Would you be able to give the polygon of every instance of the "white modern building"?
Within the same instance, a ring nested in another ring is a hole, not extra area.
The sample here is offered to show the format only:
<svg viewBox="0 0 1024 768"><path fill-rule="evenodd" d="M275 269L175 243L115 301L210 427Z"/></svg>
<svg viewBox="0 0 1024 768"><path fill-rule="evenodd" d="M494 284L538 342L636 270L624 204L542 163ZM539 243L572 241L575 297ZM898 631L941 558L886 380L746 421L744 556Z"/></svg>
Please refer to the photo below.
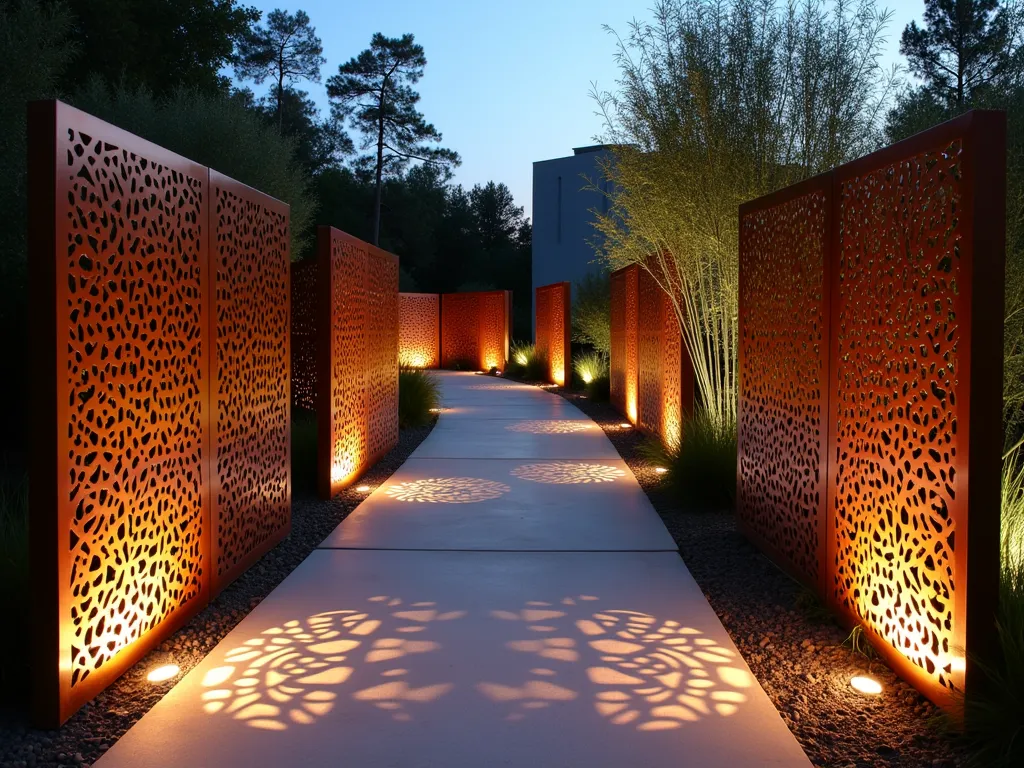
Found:
<svg viewBox="0 0 1024 768"><path fill-rule="evenodd" d="M600 270L592 243L599 236L593 225L595 211L606 212L608 208L607 196L591 187L608 188L602 176L600 162L610 157L610 149L605 144L574 149L571 156L533 162L533 177L532 281L535 292L536 287L562 281L569 281L575 284L589 273Z"/></svg>

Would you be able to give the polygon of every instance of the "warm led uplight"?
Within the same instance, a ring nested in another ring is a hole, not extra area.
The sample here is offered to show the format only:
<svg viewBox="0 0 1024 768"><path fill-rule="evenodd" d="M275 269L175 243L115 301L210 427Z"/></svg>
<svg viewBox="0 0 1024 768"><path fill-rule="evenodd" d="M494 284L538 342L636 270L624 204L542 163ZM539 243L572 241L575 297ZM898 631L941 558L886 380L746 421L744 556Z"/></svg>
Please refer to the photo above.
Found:
<svg viewBox="0 0 1024 768"><path fill-rule="evenodd" d="M361 493L365 493L371 491L371 487L368 485L359 485L361 486L357 486L356 491Z"/></svg>
<svg viewBox="0 0 1024 768"><path fill-rule="evenodd" d="M428 410L432 413L438 413L442 412L442 408L431 408Z"/></svg>
<svg viewBox="0 0 1024 768"><path fill-rule="evenodd" d="M876 680L867 676L854 676L850 682L851 686L857 691L865 695L879 695L882 691L882 685Z"/></svg>
<svg viewBox="0 0 1024 768"><path fill-rule="evenodd" d="M175 677L179 674L180 670L179 666L175 664L166 664L155 668L147 674L147 680L152 683L158 683L167 681Z"/></svg>
<svg viewBox="0 0 1024 768"><path fill-rule="evenodd" d="M660 467L655 467L654 471L658 474L666 474L668 470L664 467L662 467L658 466Z"/></svg>
<svg viewBox="0 0 1024 768"><path fill-rule="evenodd" d="M632 425L629 423L621 423L620 422L619 427L623 429L627 429L631 428Z"/></svg>
<svg viewBox="0 0 1024 768"><path fill-rule="evenodd" d="M583 374L582 378L585 384L590 384L593 380L593 376L588 372Z"/></svg>

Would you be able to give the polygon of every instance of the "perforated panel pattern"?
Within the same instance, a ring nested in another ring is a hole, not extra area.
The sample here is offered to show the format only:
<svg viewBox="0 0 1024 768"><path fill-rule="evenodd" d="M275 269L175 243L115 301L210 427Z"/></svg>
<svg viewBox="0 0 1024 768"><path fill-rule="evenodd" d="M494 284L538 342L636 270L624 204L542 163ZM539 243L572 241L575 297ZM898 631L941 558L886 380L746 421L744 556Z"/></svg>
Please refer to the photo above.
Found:
<svg viewBox="0 0 1024 768"><path fill-rule="evenodd" d="M610 370L611 399L615 407L633 423L637 424L638 408L638 337L639 267L630 265L611 274L611 329Z"/></svg>
<svg viewBox="0 0 1024 768"><path fill-rule="evenodd" d="M825 273L828 244L828 180L817 189L765 209L748 212L742 219L740 322L740 360L739 449L737 513L746 533L760 540L793 575L818 588L825 541L826 381L829 349Z"/></svg>
<svg viewBox="0 0 1024 768"><path fill-rule="evenodd" d="M654 435L661 435L664 405L662 393L663 355L661 340L663 332L662 301L662 291L654 279L645 271L641 270L638 276L638 305L639 309L638 338L638 427Z"/></svg>
<svg viewBox="0 0 1024 768"><path fill-rule="evenodd" d="M507 355L508 333L508 314L507 293L503 291L479 293L480 351L480 366L483 371L496 367L500 370L504 370Z"/></svg>
<svg viewBox="0 0 1024 768"><path fill-rule="evenodd" d="M420 368L436 368L440 363L440 294L402 293L399 296L399 359L402 364Z"/></svg>
<svg viewBox="0 0 1024 768"><path fill-rule="evenodd" d="M317 373L316 352L318 320L316 299L318 266L316 261L292 262L291 269L291 388L293 406L314 412L316 405L316 379Z"/></svg>
<svg viewBox="0 0 1024 768"><path fill-rule="evenodd" d="M571 354L569 344L570 302L570 290L569 283L564 282L536 288L535 296L536 348L546 356L548 363L548 381L560 385L571 381Z"/></svg>
<svg viewBox="0 0 1024 768"><path fill-rule="evenodd" d="M63 719L113 680L133 658L119 654L168 622L179 622L203 604L209 584L208 520L203 516L206 492L204 433L208 427L206 367L207 298L204 292L206 170L76 111L57 104L56 119L56 190L49 204L55 217L57 253L35 255L56 260L58 444L49 483L33 481L33 514L56 514L57 560L43 563L58 570L60 656L59 719ZM57 509L36 512L36 496L55 484ZM48 125L36 125L41 133L54 130L51 111ZM59 647L54 637L48 637L49 648Z"/></svg>
<svg viewBox="0 0 1024 768"><path fill-rule="evenodd" d="M214 594L288 532L290 525L289 321L289 220L287 206L212 171L211 188L214 196L213 247L216 334L212 389L215 412L215 458L213 512L214 561L213 586Z"/></svg>
<svg viewBox="0 0 1024 768"><path fill-rule="evenodd" d="M451 368L457 364L475 368L480 364L480 320L479 293L465 293L463 294L442 294L441 330L442 342L442 367Z"/></svg>
<svg viewBox="0 0 1024 768"><path fill-rule="evenodd" d="M961 369L958 287L963 259L970 257L961 226L962 141L958 140L842 182L838 190L840 239L836 287L836 395L831 410L835 421L834 594L838 603L874 628L876 632L945 689L957 684L954 610L960 581L955 569L958 499L965 474L961 436L958 431Z"/></svg>
<svg viewBox="0 0 1024 768"><path fill-rule="evenodd" d="M367 264L368 287L366 297L368 305L366 351L367 421L367 465L371 464L398 443L398 314L399 310L398 277L398 258L379 249L368 247Z"/></svg>

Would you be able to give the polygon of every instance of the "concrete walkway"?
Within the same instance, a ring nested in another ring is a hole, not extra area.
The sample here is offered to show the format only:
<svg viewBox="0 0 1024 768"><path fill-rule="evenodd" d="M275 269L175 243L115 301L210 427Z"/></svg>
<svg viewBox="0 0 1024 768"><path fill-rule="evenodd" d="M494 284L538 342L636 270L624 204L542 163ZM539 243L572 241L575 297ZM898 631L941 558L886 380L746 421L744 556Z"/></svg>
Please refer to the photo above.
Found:
<svg viewBox="0 0 1024 768"><path fill-rule="evenodd" d="M100 766L298 766L484 768L491 766L692 767L807 766L811 765L752 675L676 552L674 542L601 429L565 400L535 388L471 374L440 373L446 408L437 426L403 466L334 531L325 542L103 757Z"/></svg>

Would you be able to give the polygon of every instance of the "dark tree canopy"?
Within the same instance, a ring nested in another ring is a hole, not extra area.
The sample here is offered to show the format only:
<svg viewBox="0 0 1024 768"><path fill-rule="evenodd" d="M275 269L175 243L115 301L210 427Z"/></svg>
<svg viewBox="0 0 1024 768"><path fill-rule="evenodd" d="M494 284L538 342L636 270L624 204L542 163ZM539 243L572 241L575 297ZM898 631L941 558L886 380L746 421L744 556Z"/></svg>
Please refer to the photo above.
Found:
<svg viewBox="0 0 1024 768"><path fill-rule="evenodd" d="M961 111L985 89L999 84L1002 79L1015 69L1021 54L1020 48L1011 37L1013 9L1000 6L999 0L925 0L924 25L920 28L914 20L903 30L899 52L906 57L910 71L924 82L924 88L941 105Z"/></svg>
<svg viewBox="0 0 1024 768"><path fill-rule="evenodd" d="M411 87L421 79L427 62L422 46L415 43L412 33L393 39L376 32L369 48L339 67L339 72L327 80L327 93L334 104L333 109L340 118L350 120L352 127L362 135L360 147L363 151L373 150L373 154L363 158L363 164L373 169L376 188L374 215L373 242L379 244L381 198L384 177L399 175L412 160L443 166L458 165L459 159L455 151L431 145L441 141L442 135L416 108L421 96Z"/></svg>
<svg viewBox="0 0 1024 768"><path fill-rule="evenodd" d="M255 8L243 6L236 0L62 0L73 15L73 38L78 46L78 54L73 65L64 72L64 90L73 91L97 75L109 83L122 82L128 86L143 85L159 97L180 87L195 88L207 93L228 88L229 82L220 72L221 68L233 62L236 43L242 40L261 15Z"/></svg>
<svg viewBox="0 0 1024 768"><path fill-rule="evenodd" d="M301 80L320 82L320 68L326 60L322 55L323 47L307 14L300 10L293 13L277 9L267 14L266 25L255 27L239 41L236 74L240 79L252 79L257 85L268 79L272 80L274 108L279 130L283 130L282 104L286 90Z"/></svg>

